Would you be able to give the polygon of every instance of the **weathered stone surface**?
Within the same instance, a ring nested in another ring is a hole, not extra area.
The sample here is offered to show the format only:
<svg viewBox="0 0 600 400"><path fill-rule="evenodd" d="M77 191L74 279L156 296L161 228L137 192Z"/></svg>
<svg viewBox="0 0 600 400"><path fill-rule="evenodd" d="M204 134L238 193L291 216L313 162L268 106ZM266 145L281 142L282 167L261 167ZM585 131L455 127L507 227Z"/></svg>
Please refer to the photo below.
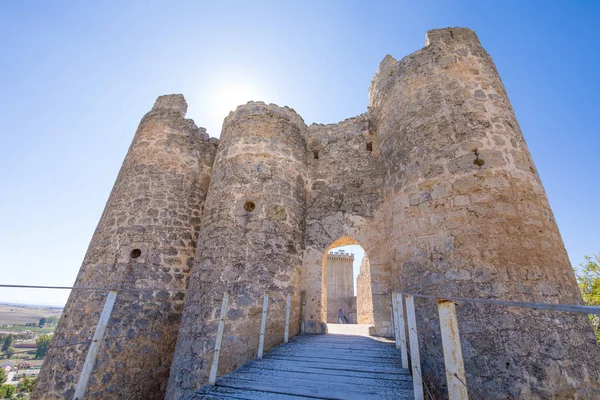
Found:
<svg viewBox="0 0 600 400"><path fill-rule="evenodd" d="M151 374L172 364L166 399L185 398L207 382L223 292L230 294L219 372L229 372L256 356L264 291L270 295L265 350L283 342L285 295L293 297L290 333L325 333L328 307L326 253L338 245L359 244L367 251L358 282L357 318L359 323L374 323L370 334L391 336L390 290L434 295L580 304L581 298L550 206L496 68L474 33L468 29L450 28L427 32L427 46L398 61L386 55L370 86L370 106L367 113L335 124L306 126L293 109L251 101L226 117L220 144L184 117L186 105L181 96L160 96L153 110L142 120L77 278L77 286L151 287L170 290L121 291L108 330L110 336L127 338L104 343L92 376L90 390L116 386L120 392L105 391L103 398L153 399L163 397L167 374ZM586 316L460 302L457 309L469 389L487 399L600 399L600 352ZM38 398L70 398L86 352L85 346L52 349L45 363L34 395ZM436 304L428 299L416 299L423 374L437 398L446 397ZM90 339L106 293L76 291L71 294L53 345ZM180 321L186 286L185 307Z"/></svg>
<svg viewBox="0 0 600 400"><path fill-rule="evenodd" d="M390 221L384 220L381 208L382 196L383 174L378 158L380 151L368 113L335 124L321 125L316 123L308 127L307 169L310 186L307 196L306 224L304 232L304 244L305 248L302 275L302 287L306 292L306 304L303 310L303 320L326 320L327 304L327 290L325 270L325 256L330 249L341 245L358 244L363 247L370 260L370 271L373 278L370 282L374 317L375 331L378 335L391 336L391 319L389 309L390 296L389 273L391 267L389 263L393 248L385 245L385 239L382 235Z"/></svg>
<svg viewBox="0 0 600 400"><path fill-rule="evenodd" d="M525 301L581 304L581 299L569 262L542 186L496 68L474 33L468 29L450 28L428 32L426 47L397 62L385 58L372 83L370 116L377 129L377 143L381 150L381 164L384 171L384 208L397 196L409 199L408 206L394 204L385 211L393 224L390 240L397 248L392 264L392 286L407 292L463 297L486 297ZM461 303L457 306L469 386L487 399L528 398L546 399L599 398L600 352L592 336L586 316ZM418 299L417 317L422 345L423 372L436 396L443 397L445 383L435 302ZM431 176L431 165L441 168L445 172ZM442 184L445 188L443 197L438 189Z"/></svg>
<svg viewBox="0 0 600 400"><path fill-rule="evenodd" d="M365 254L360 266L360 271L357 280L357 324L367 324L372 325L374 324L373 315L373 300L371 283L370 264L368 256Z"/></svg>
<svg viewBox="0 0 600 400"><path fill-rule="evenodd" d="M328 332L327 326L324 322L308 320L309 321L304 321L302 324L302 332L305 334L324 334Z"/></svg>
<svg viewBox="0 0 600 400"><path fill-rule="evenodd" d="M299 332L300 273L302 265L302 240L306 203L307 181L305 161L306 155L306 125L293 110L257 102L251 102L238 108L226 118L214 166L214 171L207 197L182 326L190 326L187 332L179 337L168 392L168 398L181 398L207 379L217 327L216 316L220 309L220 300L226 290L230 293L229 309L219 367L221 372L229 372L257 355L263 297L263 292L269 292L271 301L265 339L265 351L283 341L285 295L292 294L291 335Z"/></svg>
<svg viewBox="0 0 600 400"><path fill-rule="evenodd" d="M119 390L106 390L100 395L104 399L163 399L168 373L179 329L188 277L195 250L202 211L218 142L208 138L203 128L197 128L192 120L184 119L187 106L182 95L159 96L153 109L142 120L133 140L90 245L75 283L77 287L115 287L120 289L106 332L106 337L116 337L103 342L88 389L92 392L114 386ZM51 349L45 359L33 397L39 399L59 399L72 397L87 351L87 344ZM83 342L92 338L107 291L76 291L71 292L51 346ZM157 288L151 291L137 291L130 288ZM147 375L149 371L163 371L155 376Z"/></svg>

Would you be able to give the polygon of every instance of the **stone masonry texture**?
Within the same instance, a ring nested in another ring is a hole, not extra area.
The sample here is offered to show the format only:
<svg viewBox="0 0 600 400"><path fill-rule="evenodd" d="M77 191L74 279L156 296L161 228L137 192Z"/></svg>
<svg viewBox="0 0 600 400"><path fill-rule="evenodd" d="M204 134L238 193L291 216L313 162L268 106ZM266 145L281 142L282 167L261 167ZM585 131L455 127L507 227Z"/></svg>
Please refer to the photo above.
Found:
<svg viewBox="0 0 600 400"><path fill-rule="evenodd" d="M116 390L105 390L94 397L105 399L163 399L169 375L168 371L180 326L188 277L194 256L204 199L208 188L217 142L184 117L187 106L182 95L160 96L151 112L143 118L131 145L90 245L75 283L76 287L115 287L120 288L105 336L117 338L102 342L88 390L93 392L115 386ZM45 359L33 397L37 399L71 399L88 349L87 344L52 349ZM106 296L106 291L75 291L71 294L54 336L52 347L87 341L91 338ZM127 290L133 288L156 288L150 291ZM148 376L148 371L164 371L154 376Z"/></svg>
<svg viewBox="0 0 600 400"><path fill-rule="evenodd" d="M392 222L387 231L393 252L391 286L408 292L446 296L496 298L537 302L581 304L581 298L555 221L536 169L495 66L474 33L467 29L444 29L427 32L427 46L398 62L387 56L381 64L370 88L370 117L376 131L384 174L383 193L387 220ZM553 313L524 309L460 303L457 312L469 387L487 399L530 398L549 399L600 398L600 350L593 340L587 316L581 314ZM421 345L424 378L439 397L443 396L445 383L435 303L419 299L417 316Z"/></svg>
<svg viewBox="0 0 600 400"><path fill-rule="evenodd" d="M373 307L369 258L365 255L361 263L359 273L356 284L357 288L356 304L357 312L357 323L360 324L374 325L373 316Z"/></svg>
<svg viewBox="0 0 600 400"><path fill-rule="evenodd" d="M179 337L169 387L168 398L182 398L206 381L218 324L217 318L223 293L229 291L230 297L220 362L220 372L227 372L240 366L257 355L264 292L270 293L269 317L265 337L265 351L283 341L285 314L285 296L292 294L292 316L291 332L298 333L299 323L300 278L302 263L302 237L306 205L307 179L305 162L306 150L306 127L302 119L292 109L252 102L238 108L225 119L211 183L207 197L182 325L191 327Z"/></svg>
<svg viewBox="0 0 600 400"><path fill-rule="evenodd" d="M390 292L395 291L452 297L484 298L553 303L581 304L581 298L560 234L536 169L494 63L472 31L460 27L428 31L425 47L398 61L388 55L382 61L370 85L370 105L365 113L336 124L306 124L293 109L255 101L240 106L225 119L219 142L184 116L187 107L182 95L161 96L139 126L75 282L76 287L116 287L121 289L94 367L88 391L104 399L185 399L207 383L223 296L228 291L229 301L218 374L229 372L257 356L264 293L269 295L265 351L283 342L286 295L292 296L290 335L322 325L328 318L327 253L340 245L360 244L366 253L357 282L357 322L372 324L371 334L391 337ZM458 302L457 313L469 391L481 399L600 399L600 352L587 316L581 315ZM74 290L64 311L34 392L34 399L71 399L87 352L87 344L59 347L91 339L107 292ZM435 300L415 299L424 380L434 398L448 398Z"/></svg>

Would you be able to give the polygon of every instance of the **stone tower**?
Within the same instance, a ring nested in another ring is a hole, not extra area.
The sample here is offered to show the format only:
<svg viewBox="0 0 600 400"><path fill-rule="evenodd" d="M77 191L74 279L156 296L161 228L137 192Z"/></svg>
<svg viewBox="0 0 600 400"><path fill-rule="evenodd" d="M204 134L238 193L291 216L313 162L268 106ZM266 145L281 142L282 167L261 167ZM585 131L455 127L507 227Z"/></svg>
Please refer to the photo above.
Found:
<svg viewBox="0 0 600 400"><path fill-rule="evenodd" d="M327 253L326 266L327 284L326 288L327 294L327 322L332 323L338 323L339 313L341 309L343 314L346 318L348 323L356 323L356 300L354 294L353 263L354 259L354 255L345 253L343 249L337 251Z"/></svg>
<svg viewBox="0 0 600 400"><path fill-rule="evenodd" d="M179 336L167 398L176 399L185 396L206 381L212 356L220 302L224 292L229 291L229 309L220 366L222 372L230 371L256 356L259 337L263 294L269 291L271 303L264 347L268 349L282 341L285 315L285 298L289 292L293 298L292 333L299 330L299 282L302 263L302 239L307 192L305 167L306 141L306 125L293 109L251 102L238 108L225 119L211 183L207 197L202 225L182 324L189 327L185 334Z"/></svg>
<svg viewBox="0 0 600 400"><path fill-rule="evenodd" d="M102 398L157 399L186 399L207 382L223 295L230 295L218 373L230 372L256 356L264 292L270 296L265 351L283 341L286 295L292 295L291 334L327 321L328 297L327 253L341 245L360 244L366 252L358 282L358 322L373 324L372 335L391 336L390 295L391 290L442 297L485 298L537 302L581 304L581 297L546 195L496 68L473 31L459 27L428 31L426 46L398 61L386 55L370 85L370 105L366 113L335 124L307 126L293 109L255 102L240 106L225 119L220 144L184 117L186 106L182 96L162 96L140 124L83 263L75 286L121 288L93 371L89 392L102 390ZM591 399L600 398L600 351L586 316L461 302L456 305L469 389L479 397L489 399ZM107 292L74 290L69 300L36 387L35 398L71 398L87 349L86 345L60 347L90 339ZM436 302L416 299L423 376L430 392L440 399L446 394Z"/></svg>
<svg viewBox="0 0 600 400"><path fill-rule="evenodd" d="M103 399L162 399L169 375L168 371L179 329L188 277L194 255L204 201L208 189L217 141L208 137L203 128L197 128L192 121L184 118L187 107L182 95L160 96L152 110L142 119L118 176L75 282L76 287L120 288L105 335L108 339L102 342L87 392L103 391L98 395ZM50 351L45 359L34 394L35 399L71 399L87 352L87 344L64 346L69 344L90 341L108 292L74 290L70 296L54 336ZM162 371L155 376L148 375L147 371ZM114 386L115 390L104 390Z"/></svg>
<svg viewBox="0 0 600 400"><path fill-rule="evenodd" d="M391 275L391 287L414 293L471 298L495 298L518 301L581 304L581 296L543 187L495 65L472 30L450 28L428 31L425 47L397 62L388 55L381 64L370 88L370 118L375 129L384 176L383 191L391 245L394 250ZM461 303L458 307L458 317L469 385L486 399L529 398L600 398L600 350L594 340L587 317L581 314L553 313L517 308ZM435 302L420 299L416 303L421 340L430 346L422 346L424 378L441 397L444 391L445 380L441 362L439 328L431 328L437 319Z"/></svg>

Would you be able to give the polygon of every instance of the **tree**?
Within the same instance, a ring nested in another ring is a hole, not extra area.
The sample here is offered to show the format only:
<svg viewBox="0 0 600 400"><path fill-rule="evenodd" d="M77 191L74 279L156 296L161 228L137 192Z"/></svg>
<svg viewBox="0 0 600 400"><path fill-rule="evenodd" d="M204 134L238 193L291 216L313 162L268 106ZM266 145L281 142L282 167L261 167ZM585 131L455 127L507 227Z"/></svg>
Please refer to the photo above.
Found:
<svg viewBox="0 0 600 400"><path fill-rule="evenodd" d="M32 393L37 379L33 379L27 376L24 376L22 382L21 382L16 386L18 387L20 392L23 393Z"/></svg>
<svg viewBox="0 0 600 400"><path fill-rule="evenodd" d="M35 358L38 359L42 359L47 354L50 344L52 337L52 335L41 335L36 341L36 354Z"/></svg>
<svg viewBox="0 0 600 400"><path fill-rule="evenodd" d="M14 355L16 351L15 351L14 347L10 346L5 352L6 357L9 359Z"/></svg>
<svg viewBox="0 0 600 400"><path fill-rule="evenodd" d="M44 317L41 317L38 324L38 328L39 326L40 328L44 326L44 325L47 321L48 320Z"/></svg>
<svg viewBox="0 0 600 400"><path fill-rule="evenodd" d="M15 338L15 336L11 334L9 334L4 341L3 345L1 350L5 352L6 351L11 347L14 342Z"/></svg>
<svg viewBox="0 0 600 400"><path fill-rule="evenodd" d="M592 257L588 256L584 256L586 263L580 264L581 270L580 274L575 270L578 285L582 294L582 297L585 305L594 306L600 306L600 254L597 254ZM595 331L597 339L600 345L600 315L595 314L589 316Z"/></svg>
<svg viewBox="0 0 600 400"><path fill-rule="evenodd" d="M13 397L15 390L16 389L14 385L4 384L0 387L0 394L1 398L5 399L9 399Z"/></svg>
<svg viewBox="0 0 600 400"><path fill-rule="evenodd" d="M0 384L2 384L6 381L7 375L6 377L6 373L4 369L0 369Z"/></svg>

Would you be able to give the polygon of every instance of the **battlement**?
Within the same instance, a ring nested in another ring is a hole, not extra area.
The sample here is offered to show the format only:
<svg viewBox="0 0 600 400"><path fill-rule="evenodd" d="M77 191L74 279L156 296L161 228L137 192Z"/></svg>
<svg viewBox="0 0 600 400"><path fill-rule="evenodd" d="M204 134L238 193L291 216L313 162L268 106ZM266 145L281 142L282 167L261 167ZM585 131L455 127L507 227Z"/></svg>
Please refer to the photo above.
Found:
<svg viewBox="0 0 600 400"><path fill-rule="evenodd" d="M158 97L152 109L152 112L159 112L164 111L171 112L175 112L179 113L183 117L185 117L187 110L188 106L186 100L182 94L173 94L169 95L163 95Z"/></svg>
<svg viewBox="0 0 600 400"><path fill-rule="evenodd" d="M279 106L272 103L268 104L261 101L250 101L245 104L240 105L225 118L224 125L228 124L230 120L240 118L264 115L274 115L278 117L283 118L303 129L306 129L306 124L302 118L294 109L287 106Z"/></svg>
<svg viewBox="0 0 600 400"><path fill-rule="evenodd" d="M337 251L332 251L327 254L327 258L329 259L346 260L350 260L350 261L354 260L354 254L352 253L347 253L343 250L339 250Z"/></svg>
<svg viewBox="0 0 600 400"><path fill-rule="evenodd" d="M425 46L443 44L447 45L460 42L470 44L476 46L481 46L480 42L475 32L467 28L446 28L429 30L426 34L426 39Z"/></svg>

